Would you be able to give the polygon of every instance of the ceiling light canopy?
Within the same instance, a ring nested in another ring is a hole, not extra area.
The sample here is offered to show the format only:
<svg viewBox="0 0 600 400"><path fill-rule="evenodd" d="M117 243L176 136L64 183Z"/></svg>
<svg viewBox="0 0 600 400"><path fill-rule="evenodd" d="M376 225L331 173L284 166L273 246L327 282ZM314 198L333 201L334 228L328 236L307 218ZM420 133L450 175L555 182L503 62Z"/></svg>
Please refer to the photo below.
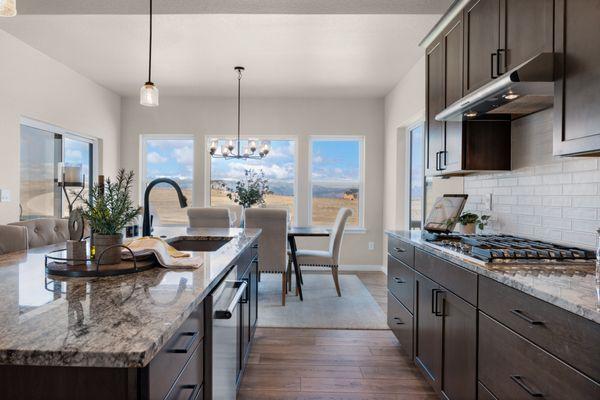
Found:
<svg viewBox="0 0 600 400"><path fill-rule="evenodd" d="M16 0L0 0L0 16L3 17L13 17L17 15Z"/></svg>
<svg viewBox="0 0 600 400"><path fill-rule="evenodd" d="M153 25L152 27L153 19L153 4L152 0L149 0L149 52L148 75L148 81L144 84L140 90L140 104L144 106L151 107L157 107L159 104L159 90L156 85L152 81L151 77L152 67L152 41Z"/></svg>

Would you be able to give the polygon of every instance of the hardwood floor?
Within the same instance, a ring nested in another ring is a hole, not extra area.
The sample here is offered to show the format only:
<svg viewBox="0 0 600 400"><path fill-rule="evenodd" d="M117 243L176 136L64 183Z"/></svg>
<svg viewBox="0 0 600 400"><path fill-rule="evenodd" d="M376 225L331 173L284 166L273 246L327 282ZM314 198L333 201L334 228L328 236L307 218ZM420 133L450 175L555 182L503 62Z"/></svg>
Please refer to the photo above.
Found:
<svg viewBox="0 0 600 400"><path fill-rule="evenodd" d="M258 328L249 363L242 381L238 400L424 400L436 399L434 393L409 360L400 352L397 340L389 330L345 330L311 329ZM358 273L359 277L382 308L386 311L386 276L382 273Z"/></svg>

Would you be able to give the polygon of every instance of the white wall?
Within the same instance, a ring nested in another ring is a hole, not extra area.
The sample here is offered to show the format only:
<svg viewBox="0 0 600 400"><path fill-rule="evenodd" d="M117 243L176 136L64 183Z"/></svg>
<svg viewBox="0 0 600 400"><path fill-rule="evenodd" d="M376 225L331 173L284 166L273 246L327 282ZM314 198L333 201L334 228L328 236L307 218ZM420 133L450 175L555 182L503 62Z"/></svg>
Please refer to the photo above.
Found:
<svg viewBox="0 0 600 400"><path fill-rule="evenodd" d="M407 193L406 170L408 165L407 138L407 128L419 121L423 121L425 117L425 57L423 56L409 71L390 93L385 97L385 158L384 213L384 229L405 229L407 225L407 207L408 197Z"/></svg>
<svg viewBox="0 0 600 400"><path fill-rule="evenodd" d="M114 174L119 164L118 146L120 126L120 97L15 38L0 29L0 138L2 145L2 157L0 157L0 189L8 189L11 193L11 202L0 203L0 224L16 221L19 216L19 202L20 174L19 166L20 120L22 116L42 121L86 136L101 139L103 149L99 167L105 174Z"/></svg>
<svg viewBox="0 0 600 400"><path fill-rule="evenodd" d="M308 224L307 206L309 201L308 160L308 136L313 135L365 135L365 233L346 235L342 248L342 264L367 265L382 265L383 199L382 195L384 136L384 99L302 99L244 98L242 105L242 133L249 136L273 135L296 136L298 140L298 225ZM205 136L233 135L236 131L236 99L226 98L176 98L162 97L160 107L153 109L141 107L137 98L123 99L122 116L121 165L139 174L139 134L192 134L196 137L195 164L194 206L203 206L205 195L205 163L207 155ZM375 242L375 250L368 251L368 242ZM310 245L322 246L324 241L319 239Z"/></svg>

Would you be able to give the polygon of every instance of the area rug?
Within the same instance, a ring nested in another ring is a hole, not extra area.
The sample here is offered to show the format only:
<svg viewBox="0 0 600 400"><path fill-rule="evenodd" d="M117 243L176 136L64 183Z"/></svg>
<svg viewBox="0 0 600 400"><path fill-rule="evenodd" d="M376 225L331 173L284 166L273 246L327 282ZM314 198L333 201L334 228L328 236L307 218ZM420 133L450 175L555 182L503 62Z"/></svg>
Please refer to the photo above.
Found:
<svg viewBox="0 0 600 400"><path fill-rule="evenodd" d="M259 284L259 300L258 327L299 328L356 329L387 329L386 316L359 278L355 275L339 275L342 297L338 297L335 288L331 275L305 273L303 277L304 281L303 290L304 299L302 303L295 294L288 294L285 307L281 305L281 274L262 274Z"/></svg>

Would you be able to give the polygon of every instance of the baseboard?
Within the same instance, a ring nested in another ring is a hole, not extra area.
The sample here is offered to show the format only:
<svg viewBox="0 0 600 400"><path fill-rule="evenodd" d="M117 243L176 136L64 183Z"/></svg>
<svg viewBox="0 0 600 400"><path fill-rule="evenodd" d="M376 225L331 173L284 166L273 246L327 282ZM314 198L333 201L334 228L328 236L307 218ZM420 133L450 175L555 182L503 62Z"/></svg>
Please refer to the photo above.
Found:
<svg viewBox="0 0 600 400"><path fill-rule="evenodd" d="M384 266L380 265L356 265L352 264L350 265L340 265L339 268L340 271L351 272L385 272ZM302 266L302 271L322 271L325 269L322 267L318 267Z"/></svg>

